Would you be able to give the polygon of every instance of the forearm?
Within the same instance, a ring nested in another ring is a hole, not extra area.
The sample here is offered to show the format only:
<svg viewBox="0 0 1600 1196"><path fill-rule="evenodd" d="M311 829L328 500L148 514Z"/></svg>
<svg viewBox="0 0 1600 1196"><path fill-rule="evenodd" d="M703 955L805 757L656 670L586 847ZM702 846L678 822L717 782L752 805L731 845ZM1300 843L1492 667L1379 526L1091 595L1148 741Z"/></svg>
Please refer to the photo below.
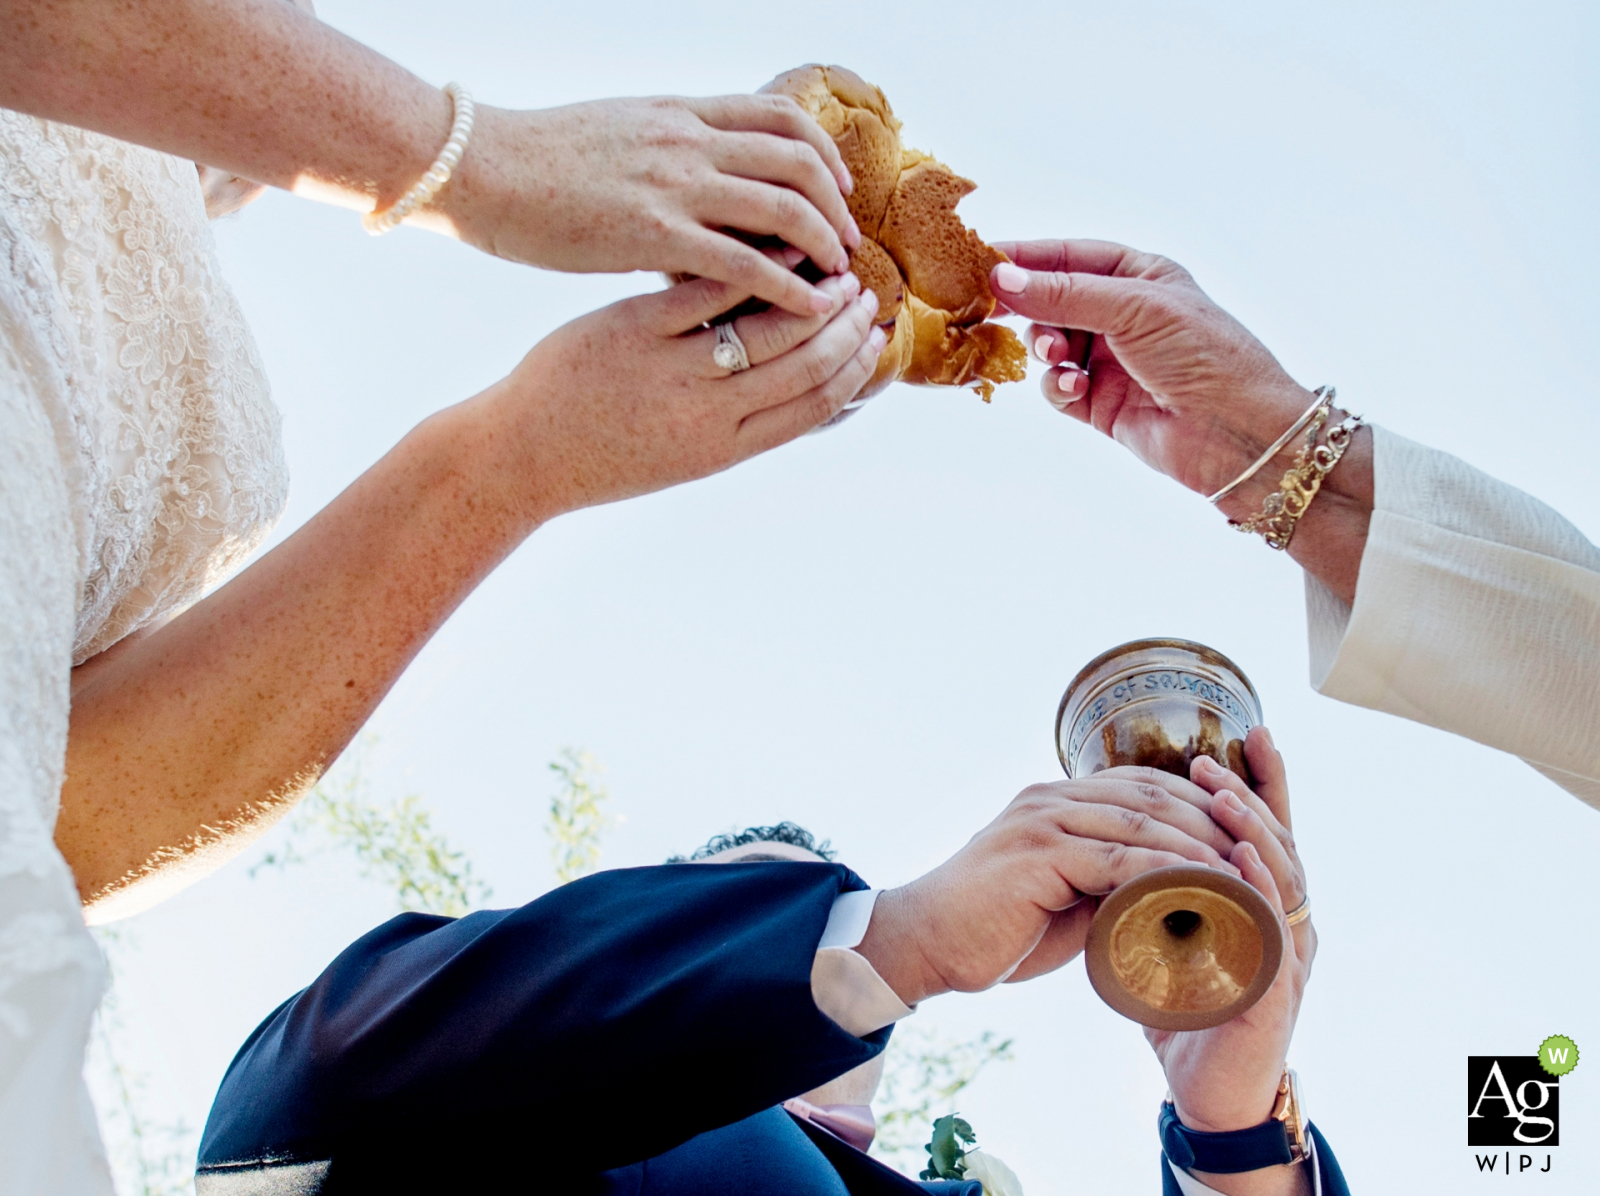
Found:
<svg viewBox="0 0 1600 1196"><path fill-rule="evenodd" d="M242 848L300 798L345 747L420 648L478 582L538 524L521 495L492 481L519 468L506 441L492 434L481 398L447 410L421 425L310 522L234 580L166 626L81 667L75 686L57 843L74 871L84 902L104 918L134 911L204 873Z"/></svg>
<svg viewBox="0 0 1600 1196"><path fill-rule="evenodd" d="M916 896L909 885L881 892L864 936L855 948L869 963L900 1000L913 1007L925 1000L949 991L923 953L916 946L916 936L913 929L918 917Z"/></svg>
<svg viewBox="0 0 1600 1196"><path fill-rule="evenodd" d="M391 61L281 0L0 0L0 105L166 151L283 188L309 192L357 207L385 206L399 198L433 161L451 126L449 97Z"/></svg>

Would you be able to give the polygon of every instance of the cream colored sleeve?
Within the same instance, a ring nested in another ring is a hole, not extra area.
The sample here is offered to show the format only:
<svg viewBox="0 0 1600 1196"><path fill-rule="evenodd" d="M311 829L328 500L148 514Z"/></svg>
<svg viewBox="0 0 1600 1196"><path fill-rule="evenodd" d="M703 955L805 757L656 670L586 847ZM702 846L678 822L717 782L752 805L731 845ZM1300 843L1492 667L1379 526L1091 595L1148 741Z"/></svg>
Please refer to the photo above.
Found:
<svg viewBox="0 0 1600 1196"><path fill-rule="evenodd" d="M1600 807L1600 551L1555 510L1453 457L1374 427L1375 504L1353 606L1347 606L1308 573L1306 580L1312 685L1326 696L1431 725L1512 753L1588 804Z"/></svg>

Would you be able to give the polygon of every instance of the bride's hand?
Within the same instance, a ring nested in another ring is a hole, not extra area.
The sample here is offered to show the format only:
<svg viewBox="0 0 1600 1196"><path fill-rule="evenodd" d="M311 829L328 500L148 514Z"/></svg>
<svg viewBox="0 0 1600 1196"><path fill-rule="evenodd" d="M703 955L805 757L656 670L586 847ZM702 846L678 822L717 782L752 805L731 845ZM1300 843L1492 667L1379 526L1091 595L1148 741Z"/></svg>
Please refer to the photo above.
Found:
<svg viewBox="0 0 1600 1196"><path fill-rule="evenodd" d="M578 508L616 501L711 474L794 438L839 412L870 378L885 336L873 323L878 301L849 273L820 283L831 309L802 318L776 309L738 318L734 326L748 352L752 368L734 374L714 364L715 334L701 325L749 298L719 282L700 279L615 304L562 326L533 349L510 376L464 406L488 432L510 500L536 523Z"/></svg>
<svg viewBox="0 0 1600 1196"><path fill-rule="evenodd" d="M871 322L877 305L850 276L824 281L830 312L803 318L772 310L737 321L753 367L732 376L711 361L716 336L700 325L747 297L706 279L614 304L556 330L501 383L424 421L314 518L237 577L149 636L125 640L75 679L66 784L55 835L96 918L130 914L203 875L241 849L298 799L341 752L415 654L472 589L543 521L564 511L633 496L711 473L798 435L839 411L869 379L884 338Z"/></svg>
<svg viewBox="0 0 1600 1196"><path fill-rule="evenodd" d="M840 272L860 237L844 201L853 184L834 143L816 122L785 96L747 95L707 98L614 99L538 111L515 111L479 104L472 138L458 168L430 207L410 217L511 261L577 272L656 271L716 278L799 315L822 308L816 288L728 234L730 230L773 236L805 253L825 275ZM208 164L227 174L365 210L388 207L401 198L436 158L452 126L452 102L442 91L310 15L310 3L178 5L144 2L110 6L90 0L62 0L49 6L0 4L0 108L29 112Z"/></svg>
<svg viewBox="0 0 1600 1196"><path fill-rule="evenodd" d="M477 129L459 174L439 196L439 211L463 240L510 260L575 272L650 270L718 279L796 314L826 310L814 286L729 233L729 229L775 237L805 253L824 274L843 272L860 235L844 203L852 181L832 140L794 101L782 96L748 95L701 99L669 97L605 100L540 111L510 111L480 106Z"/></svg>

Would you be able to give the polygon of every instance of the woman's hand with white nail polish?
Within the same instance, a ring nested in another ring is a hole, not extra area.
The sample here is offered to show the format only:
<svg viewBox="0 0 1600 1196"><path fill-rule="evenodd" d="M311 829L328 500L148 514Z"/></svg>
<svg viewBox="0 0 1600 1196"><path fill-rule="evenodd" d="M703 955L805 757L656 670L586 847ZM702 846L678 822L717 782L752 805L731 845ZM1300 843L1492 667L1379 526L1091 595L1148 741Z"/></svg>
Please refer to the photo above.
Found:
<svg viewBox="0 0 1600 1196"><path fill-rule="evenodd" d="M1071 240L995 244L1014 260L991 272L991 290L1005 310L1036 321L1023 337L1052 368L1041 381L1046 399L1060 411L1111 436L1150 466L1197 492L1209 496L1239 476L1312 402L1311 392L1294 381L1260 341L1211 300L1184 269L1167 259L1106 242ZM1289 554L1346 602L1352 602L1373 503L1371 431L1360 429L1339 469L1328 475L1318 500L1298 526ZM1261 510L1299 446L1290 444L1273 463L1223 499L1219 507L1230 520L1240 521ZM1070 375L1069 364L1088 370L1086 383ZM1345 415L1336 409L1329 423Z"/></svg>
<svg viewBox="0 0 1600 1196"><path fill-rule="evenodd" d="M1075 364L1068 362L1055 369L1047 378L1046 396L1054 406L1063 411L1088 396L1090 385L1089 375Z"/></svg>
<svg viewBox="0 0 1600 1196"><path fill-rule="evenodd" d="M1166 259L1102 242L1066 241L999 245L1014 261L994 269L991 289L1006 309L1037 321L1024 338L1036 345L1048 342L1051 370L1042 383L1051 402L1123 443L1148 464L1197 491L1210 494L1235 476L1309 403L1309 392L1298 386L1254 337L1211 302L1183 269ZM1065 363L1087 368L1087 385L1059 369Z"/></svg>
<svg viewBox="0 0 1600 1196"><path fill-rule="evenodd" d="M850 274L825 279L818 287L830 310L802 317L776 309L741 317L734 324L752 364L733 373L713 361L716 336L705 324L749 299L750 295L704 278L611 305L568 324L537 345L510 376L464 406L486 422L498 448L505 486L535 524L567 511L649 492L711 474L798 436L837 414L868 382L886 340L874 323L878 300Z"/></svg>
<svg viewBox="0 0 1600 1196"><path fill-rule="evenodd" d="M791 99L771 95L737 95L712 98L663 97L607 100L537 111L508 111L480 105L472 150L429 218L469 243L508 259L556 269L585 272L645 270L718 279L796 314L823 309L812 285L752 247L749 239L772 237L799 248L825 273L842 273L861 237L844 199L853 184L833 139Z"/></svg>

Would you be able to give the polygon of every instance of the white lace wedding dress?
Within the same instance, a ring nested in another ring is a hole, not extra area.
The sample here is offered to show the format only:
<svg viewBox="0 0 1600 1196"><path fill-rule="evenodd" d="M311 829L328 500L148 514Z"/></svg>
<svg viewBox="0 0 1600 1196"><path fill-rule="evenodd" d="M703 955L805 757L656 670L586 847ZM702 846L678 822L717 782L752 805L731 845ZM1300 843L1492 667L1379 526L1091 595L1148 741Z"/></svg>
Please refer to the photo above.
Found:
<svg viewBox="0 0 1600 1196"><path fill-rule="evenodd" d="M253 343L233 295L221 281L194 164L76 129L0 110L0 1193L109 1194L110 1180L82 1073L89 1022L103 985L103 960L84 926L70 873L53 843L67 736L70 667L202 594L256 546L281 510L287 487L278 420Z"/></svg>

